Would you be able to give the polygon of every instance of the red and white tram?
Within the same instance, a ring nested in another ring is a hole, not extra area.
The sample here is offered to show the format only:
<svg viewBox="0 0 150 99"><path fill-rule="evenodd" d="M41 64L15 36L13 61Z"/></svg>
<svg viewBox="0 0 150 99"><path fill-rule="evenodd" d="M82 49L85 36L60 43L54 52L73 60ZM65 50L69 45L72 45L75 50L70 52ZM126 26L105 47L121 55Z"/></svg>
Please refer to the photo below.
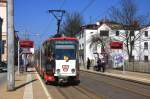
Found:
<svg viewBox="0 0 150 99"><path fill-rule="evenodd" d="M41 48L41 52L37 52L42 54L40 58L38 54L38 56L41 60L41 65L39 65L37 64L38 67L37 68L40 74L44 79L45 82L57 82L61 83L72 82L78 84L79 82L79 71L78 54L78 40L76 38L64 37L59 37L57 38L50 38L43 43ZM40 63L39 61L36 63Z"/></svg>

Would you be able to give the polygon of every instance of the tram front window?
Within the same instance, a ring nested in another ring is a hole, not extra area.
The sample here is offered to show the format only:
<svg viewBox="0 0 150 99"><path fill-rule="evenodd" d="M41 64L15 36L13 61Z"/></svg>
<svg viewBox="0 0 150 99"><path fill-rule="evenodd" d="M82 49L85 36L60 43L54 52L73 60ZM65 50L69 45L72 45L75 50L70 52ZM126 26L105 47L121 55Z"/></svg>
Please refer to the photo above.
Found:
<svg viewBox="0 0 150 99"><path fill-rule="evenodd" d="M55 51L55 59L58 60L63 60L64 58L64 56L66 56L70 59L75 59L76 58L76 54L75 47L74 45L64 45L66 46L63 45L59 46L61 45L57 45Z"/></svg>

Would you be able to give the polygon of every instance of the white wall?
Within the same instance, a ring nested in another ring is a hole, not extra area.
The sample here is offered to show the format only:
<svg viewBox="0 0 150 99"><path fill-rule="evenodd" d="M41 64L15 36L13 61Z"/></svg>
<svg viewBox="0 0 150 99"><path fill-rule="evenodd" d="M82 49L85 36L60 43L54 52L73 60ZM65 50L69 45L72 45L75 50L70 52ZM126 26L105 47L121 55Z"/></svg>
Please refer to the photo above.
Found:
<svg viewBox="0 0 150 99"><path fill-rule="evenodd" d="M97 34L97 30L92 29L94 30L88 29L87 28L84 32L85 39L84 43L85 47L84 45L85 50L84 48L85 58L86 62L88 57L90 58L88 59L95 59L93 54L94 52L90 47L90 40L92 36L92 35Z"/></svg>
<svg viewBox="0 0 150 99"><path fill-rule="evenodd" d="M6 15L7 17L6 12L7 12L6 9L6 3L2 2L4 3L0 2L0 16L3 20L2 29L2 40L6 40L6 42L4 46L5 46L4 53L3 55L2 53L2 61L7 61L7 20Z"/></svg>

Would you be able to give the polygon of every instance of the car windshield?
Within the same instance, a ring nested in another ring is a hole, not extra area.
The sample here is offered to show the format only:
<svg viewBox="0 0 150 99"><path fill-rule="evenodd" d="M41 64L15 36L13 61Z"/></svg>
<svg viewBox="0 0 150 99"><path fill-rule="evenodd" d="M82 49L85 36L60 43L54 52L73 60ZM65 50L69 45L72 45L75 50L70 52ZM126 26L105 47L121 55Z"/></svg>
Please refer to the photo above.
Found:
<svg viewBox="0 0 150 99"><path fill-rule="evenodd" d="M64 56L66 56L70 59L75 59L76 57L75 45L56 45L55 48L55 59L59 60L63 60L64 58Z"/></svg>

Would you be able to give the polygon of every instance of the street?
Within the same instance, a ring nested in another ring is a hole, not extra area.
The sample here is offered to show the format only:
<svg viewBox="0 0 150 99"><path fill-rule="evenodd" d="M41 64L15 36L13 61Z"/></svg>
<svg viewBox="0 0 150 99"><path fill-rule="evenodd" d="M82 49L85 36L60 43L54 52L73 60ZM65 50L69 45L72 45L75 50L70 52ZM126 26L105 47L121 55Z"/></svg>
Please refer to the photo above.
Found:
<svg viewBox="0 0 150 99"><path fill-rule="evenodd" d="M7 79L7 72L0 72L0 86L4 83L6 83Z"/></svg>
<svg viewBox="0 0 150 99"><path fill-rule="evenodd" d="M109 77L95 74L91 73L89 73L81 71L80 73L80 77L81 83L77 86L69 86L71 85L65 86L59 86L47 85L47 88L50 94L52 95L53 99L150 99L150 94L149 96L150 90L150 86L148 86L132 82L127 81Z"/></svg>

